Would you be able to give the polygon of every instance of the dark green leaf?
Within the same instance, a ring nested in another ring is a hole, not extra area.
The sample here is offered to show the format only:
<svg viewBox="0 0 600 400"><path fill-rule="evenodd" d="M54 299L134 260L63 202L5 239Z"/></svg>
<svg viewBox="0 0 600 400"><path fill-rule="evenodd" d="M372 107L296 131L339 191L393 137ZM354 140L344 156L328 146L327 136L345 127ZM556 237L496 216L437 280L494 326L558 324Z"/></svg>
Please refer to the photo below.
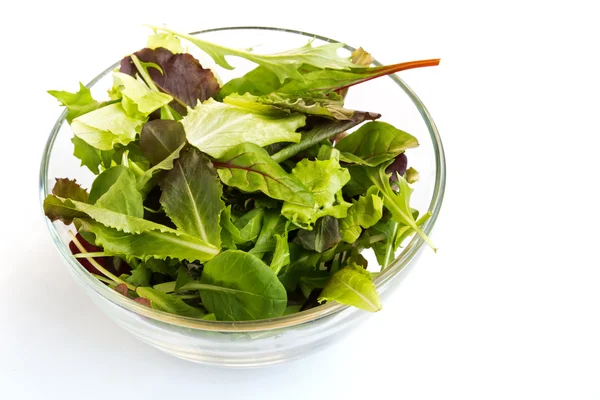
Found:
<svg viewBox="0 0 600 400"><path fill-rule="evenodd" d="M174 163L173 169L162 175L159 184L162 190L160 201L166 213L180 230L190 235L198 237L207 242L219 248L221 243L219 222L221 212L224 208L224 204L221 199L223 191L214 169L206 156L195 150L191 150L183 153Z"/></svg>
<svg viewBox="0 0 600 400"><path fill-rule="evenodd" d="M311 231L303 230L299 230L294 242L301 245L308 250L313 250L321 253L337 244L341 239L338 220L329 216L325 216L317 221L313 230Z"/></svg>
<svg viewBox="0 0 600 400"><path fill-rule="evenodd" d="M216 98L221 101L227 96L233 93L238 93L240 94L249 93L253 95L262 95L272 93L282 86L278 78L274 73L262 66L259 66L241 77L233 79L226 83L221 89Z"/></svg>
<svg viewBox="0 0 600 400"><path fill-rule="evenodd" d="M417 147L419 144L416 138L406 132L402 131L387 123L378 121L374 122L370 122L362 126L356 131L345 137L336 144L336 148L342 153L341 161L360 164L370 166L376 166L384 162L392 160L407 149Z"/></svg>
<svg viewBox="0 0 600 400"><path fill-rule="evenodd" d="M260 209L254 209L236 220L234 224L239 231L239 235L244 242L255 242L261 230L264 215L264 211Z"/></svg>
<svg viewBox="0 0 600 400"><path fill-rule="evenodd" d="M135 286L149 286L152 272L147 268L142 265L131 271L131 275L126 280L127 282L132 284Z"/></svg>
<svg viewBox="0 0 600 400"><path fill-rule="evenodd" d="M243 320L254 320L281 316L286 308L287 296L285 289L271 269L258 258L250 254L236 250L228 250L218 255L206 264L201 277L199 289L205 307L216 315L218 320L236 321ZM186 288L193 289L188 284Z"/></svg>

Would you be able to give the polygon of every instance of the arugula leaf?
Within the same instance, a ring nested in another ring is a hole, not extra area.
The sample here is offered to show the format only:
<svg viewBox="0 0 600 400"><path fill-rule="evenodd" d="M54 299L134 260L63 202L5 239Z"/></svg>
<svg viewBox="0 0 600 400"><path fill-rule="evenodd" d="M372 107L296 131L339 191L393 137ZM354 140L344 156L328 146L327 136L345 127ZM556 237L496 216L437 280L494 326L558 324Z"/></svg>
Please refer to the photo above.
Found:
<svg viewBox="0 0 600 400"><path fill-rule="evenodd" d="M410 227L420 235L423 239L435 252L437 250L429 238L421 229L417 224L412 214L412 210L410 207L410 198L412 191L407 182L403 177L399 176L397 182L399 189L399 193L394 192L390 185L389 177L385 172L386 165L382 163L383 167L371 168L363 167L366 174L371 181L382 193L385 207L391 212L393 220L397 222Z"/></svg>
<svg viewBox="0 0 600 400"><path fill-rule="evenodd" d="M216 95L220 88L215 76L210 69L204 69L196 58L187 53L176 54L165 48L159 48L153 49L145 48L133 54L141 61L153 64L161 69L154 67L148 68L148 74L156 86L162 91L173 97L174 101L170 104L178 113L184 115L189 107L193 108L198 104ZM120 72L133 76L139 72L129 56L122 60L120 66Z"/></svg>
<svg viewBox="0 0 600 400"><path fill-rule="evenodd" d="M359 237L361 233L361 228L369 228L379 221L383 215L383 200L376 194L378 191L375 187L371 187L365 196L360 196L358 200L353 200L353 205L348 211L346 218L340 220L340 228L341 238L348 243L354 243Z"/></svg>
<svg viewBox="0 0 600 400"><path fill-rule="evenodd" d="M117 102L79 116L72 121L71 125L74 135L83 140L90 145L101 150L112 150L115 144L121 144L125 145L134 140L137 133L139 132L144 121L131 117L127 115L121 104Z"/></svg>
<svg viewBox="0 0 600 400"><path fill-rule="evenodd" d="M182 121L189 143L211 156L215 158L223 157L227 151L241 143L249 142L262 146L279 142L299 142L302 135L295 130L305 125L306 116L302 115L289 115L271 116L256 114L248 110L209 99L188 112L187 116Z"/></svg>
<svg viewBox="0 0 600 400"><path fill-rule="evenodd" d="M345 267L333 275L330 280L325 286L321 294L318 299L319 302L328 301L335 301L339 303L357 307L363 310L373 312L379 311L382 308L379 296L371 279L370 273L356 264L352 264Z"/></svg>
<svg viewBox="0 0 600 400"><path fill-rule="evenodd" d="M158 181L162 191L160 202L169 217L181 231L200 238L216 247L220 247L221 242L219 221L221 212L225 206L221 199L223 190L216 173L208 158L194 149L183 153L174 163L173 169L165 173Z"/></svg>
<svg viewBox="0 0 600 400"><path fill-rule="evenodd" d="M287 93L324 92L339 91L351 87L351 86L394 73L410 69L431 66L438 66L440 59L431 59L401 63L392 65L367 68L352 68L349 70L323 69L305 73L302 80L292 80L277 90L282 93Z"/></svg>
<svg viewBox="0 0 600 400"><path fill-rule="evenodd" d="M355 65L347 58L340 57L336 51L345 45L341 43L328 43L314 48L311 41L301 48L289 50L284 52L266 55L256 54L242 50L234 49L208 42L197 37L176 32L167 28L155 27L151 27L152 29L170 33L187 40L197 46L211 57L220 66L227 69L234 69L226 60L225 56L229 55L241 57L260 65L272 72L278 77L281 82L288 78L304 80L298 69L304 64L319 68L340 69L346 69Z"/></svg>
<svg viewBox="0 0 600 400"><path fill-rule="evenodd" d="M151 49L156 49L160 47L164 48L170 51L174 54L180 53L184 53L184 49L179 39L173 35L168 33L157 33L148 36L147 47Z"/></svg>
<svg viewBox="0 0 600 400"><path fill-rule="evenodd" d="M226 97L234 93L244 94L247 93L258 96L268 94L274 92L282 86L277 76L267 68L259 66L241 77L232 79L223 86L217 95L217 100L222 101Z"/></svg>
<svg viewBox="0 0 600 400"><path fill-rule="evenodd" d="M296 112L302 113L308 115L314 115L336 120L349 120L357 113L364 113L362 112L344 108L341 100L335 99L325 96L316 96L290 95L278 93L272 93L267 95L255 96L248 93L241 95L235 93L229 95L223 99L225 103L248 109L260 113L268 114L270 113L285 112L289 113ZM374 119L378 118L381 114L371 113L367 113Z"/></svg>
<svg viewBox="0 0 600 400"><path fill-rule="evenodd" d="M303 133L301 139L298 143L291 144L271 156L274 161L281 163L286 160L299 153L312 147L325 140L332 138L341 133L367 120L373 120L379 118L379 114L364 112L355 112L353 116L348 120L341 121L333 120L325 120L315 123L313 127L308 131Z"/></svg>
<svg viewBox="0 0 600 400"><path fill-rule="evenodd" d="M338 220L329 216L325 216L317 221L314 229L310 231L304 230L300 230L294 240L294 242L301 245L308 250L313 250L320 253L335 246L341 239ZM349 213L355 207L351 207L348 212Z"/></svg>
<svg viewBox="0 0 600 400"><path fill-rule="evenodd" d="M87 113L112 103L113 102L98 102L93 99L91 95L90 89L86 87L80 82L79 85L79 91L75 93L64 91L49 90L48 93L57 99L61 104L67 108L67 113L65 118L69 124L76 118Z"/></svg>
<svg viewBox="0 0 600 400"><path fill-rule="evenodd" d="M199 285L188 284L184 288L191 289L198 288L204 305L208 311L214 313L218 320L234 321L247 320L254 320L282 316L287 304L287 294L285 289L271 269L258 258L251 254L236 250L229 250L220 254L205 264Z"/></svg>
<svg viewBox="0 0 600 400"><path fill-rule="evenodd" d="M316 203L313 207L302 206L285 201L282 208L281 213L293 223L304 229L311 230L314 222L321 217L328 215L338 218L342 218L346 216L346 211L352 205L344 201L341 195L341 189L350 179L350 175L347 169L341 167L338 161L334 159L309 161L308 159L302 159L294 168L291 173L299 179L308 189L314 195Z"/></svg>
<svg viewBox="0 0 600 400"><path fill-rule="evenodd" d="M115 212L124 214L139 218L143 218L144 212L142 195L136 190L136 179L132 172L125 166L115 166L101 173L93 182L90 192L89 203L102 207ZM70 196L59 196L73 200L77 200Z"/></svg>
<svg viewBox="0 0 600 400"><path fill-rule="evenodd" d="M376 166L384 162L392 160L407 149L417 147L419 144L416 138L409 134L396 128L388 123L376 121L370 122L362 126L356 131L345 137L336 144L336 148L341 152L341 160L347 162L370 166Z"/></svg>
<svg viewBox="0 0 600 400"><path fill-rule="evenodd" d="M286 173L280 165L274 161L264 149L254 143L241 143L223 154L214 164L218 171L219 176L225 185L236 187L247 192L260 191L272 198L303 206L312 206L316 203L314 197L296 176Z"/></svg>
<svg viewBox="0 0 600 400"><path fill-rule="evenodd" d="M163 311L182 316L196 318L202 318L207 314L203 310L189 305L179 298L175 296L157 291L148 287L138 287L135 292L141 297L148 299L152 308Z"/></svg>
<svg viewBox="0 0 600 400"><path fill-rule="evenodd" d="M122 106L126 113L132 117L142 119L147 117L156 110L170 103L174 99L166 94L153 91L140 79L136 79L129 75L118 72L113 72L113 87L122 94Z"/></svg>
<svg viewBox="0 0 600 400"><path fill-rule="evenodd" d="M154 258L165 260L169 258L192 261L206 261L212 258L218 253L218 249L198 238L175 231L169 230L164 231L156 230L143 231L138 234L127 233L106 226L89 218L83 218L77 220L81 230L95 234L95 244L103 247L105 251L114 254L138 258L144 261Z"/></svg>

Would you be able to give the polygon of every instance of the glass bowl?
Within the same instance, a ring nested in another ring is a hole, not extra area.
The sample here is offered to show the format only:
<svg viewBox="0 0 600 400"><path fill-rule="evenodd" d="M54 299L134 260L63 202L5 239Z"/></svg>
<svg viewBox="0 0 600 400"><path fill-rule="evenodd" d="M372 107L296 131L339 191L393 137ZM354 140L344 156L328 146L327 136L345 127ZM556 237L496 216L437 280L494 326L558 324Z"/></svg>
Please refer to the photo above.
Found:
<svg viewBox="0 0 600 400"><path fill-rule="evenodd" d="M200 363L237 367L245 367L272 364L294 359L323 348L351 331L351 327L367 318L370 313L332 302L293 315L260 321L228 322L196 320L151 309L119 294L90 275L72 255L68 247L68 228L59 222L53 223L44 217L52 239L69 270L97 306L119 325L143 341L163 351L180 358ZM381 113L382 119L418 137L421 146L408 152L409 165L420 171L420 180L414 187L411 206L423 212L430 210L433 216L422 227L426 234L431 232L441 207L445 184L445 159L440 137L430 114L414 92L396 74L351 87L345 104L350 108ZM258 52L273 52L301 46L314 39L314 45L338 41L317 35L294 30L264 27L229 27L194 32L205 39L233 47L245 48L252 47ZM56 177L76 178L79 183L88 189L94 177L72 154L72 133L63 113L50 132L41 163L40 180L40 194L42 201L51 190ZM420 236L415 236L401 249L392 263L373 280L382 297L385 312L385 296L400 280L414 263L424 244ZM212 68L224 82L254 68L253 64L237 58L229 58L236 68L232 71L224 70L215 66L213 61L190 45L188 50L199 58L203 66ZM115 63L87 84L96 99L103 99L112 82L110 73L119 63ZM355 49L346 45L344 51L350 52ZM367 260L374 260L372 255L366 254Z"/></svg>

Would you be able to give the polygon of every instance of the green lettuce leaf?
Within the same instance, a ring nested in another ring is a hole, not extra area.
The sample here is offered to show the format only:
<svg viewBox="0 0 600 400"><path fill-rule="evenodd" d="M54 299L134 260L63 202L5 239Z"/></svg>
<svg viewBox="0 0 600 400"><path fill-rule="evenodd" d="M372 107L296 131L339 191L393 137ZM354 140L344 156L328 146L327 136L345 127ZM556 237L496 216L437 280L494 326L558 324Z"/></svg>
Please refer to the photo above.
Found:
<svg viewBox="0 0 600 400"><path fill-rule="evenodd" d="M221 212L225 206L221 199L223 192L222 186L218 179L217 175L208 158L196 150L190 150L183 153L174 163L173 168L160 177L159 184L162 190L160 201L166 213L179 229L181 231L200 238L218 248L221 242L221 236L219 220Z"/></svg>
<svg viewBox="0 0 600 400"><path fill-rule="evenodd" d="M245 242L255 242L261 230L264 216L264 211L261 209L254 209L244 214L234 222L235 227L238 229L240 238Z"/></svg>
<svg viewBox="0 0 600 400"><path fill-rule="evenodd" d="M236 56L244 58L265 68L274 73L282 83L288 78L304 80L298 69L304 64L318 68L339 69L347 69L355 65L348 58L340 57L337 51L345 45L341 43L329 43L316 47L312 47L312 41L302 47L279 53L264 55L252 53L244 50L234 49L208 42L195 36L179 33L167 28L150 27L155 30L171 33L192 43L209 55L220 66L227 69L234 69L226 60L224 56Z"/></svg>
<svg viewBox="0 0 600 400"><path fill-rule="evenodd" d="M79 116L72 121L71 125L74 135L83 140L90 145L101 150L112 150L115 144L121 144L126 145L135 139L136 135L140 131L144 121L139 119L133 118L127 115L121 104L117 102Z"/></svg>
<svg viewBox="0 0 600 400"><path fill-rule="evenodd" d="M151 90L140 78L137 79L127 74L117 72L113 72L113 87L122 94L122 104L123 108L127 114L134 118L143 119L156 110L170 103L174 99L169 95Z"/></svg>
<svg viewBox="0 0 600 400"><path fill-rule="evenodd" d="M91 188L90 193L89 203L115 212L124 214L139 218L143 218L144 213L142 196L136 188L136 179L132 172L126 167L121 165L110 168L100 174L94 181ZM58 196L75 200L72 196Z"/></svg>
<svg viewBox="0 0 600 400"><path fill-rule="evenodd" d="M147 47L151 49L155 49L161 47L171 51L173 54L184 53L185 51L179 39L173 35L169 33L156 33L152 35L149 35L147 41Z"/></svg>
<svg viewBox="0 0 600 400"><path fill-rule="evenodd" d="M241 77L232 79L223 86L217 95L217 99L221 101L226 97L234 93L244 94L247 93L258 96L268 94L274 92L282 86L282 85L277 76L267 68L259 66Z"/></svg>
<svg viewBox="0 0 600 400"><path fill-rule="evenodd" d="M172 230L155 230L143 231L138 234L127 233L106 226L89 218L83 218L76 221L81 230L95 234L95 245L103 247L104 251L126 257L138 258L144 261L154 258L165 260L169 258L175 258L192 262L197 260L206 261L212 258L218 253L218 249L198 238Z"/></svg>
<svg viewBox="0 0 600 400"><path fill-rule="evenodd" d="M379 296L371 279L370 273L355 263L345 267L333 275L323 289L321 294L318 299L319 302L328 301L335 301L339 303L356 307L366 311L374 312L378 311L382 308Z"/></svg>
<svg viewBox="0 0 600 400"><path fill-rule="evenodd" d="M415 137L384 122L374 121L376 122L370 122L362 126L356 131L345 137L337 143L335 147L341 152L341 160L345 162L353 163L370 166L376 166L384 162L392 160L401 153L410 148L418 147L419 143Z"/></svg>
<svg viewBox="0 0 600 400"><path fill-rule="evenodd" d="M314 196L297 177L284 171L282 167L270 157L266 150L253 143L242 143L232 148L225 153L214 164L218 171L219 176L225 185L236 187L246 192L260 191L272 198L303 206L313 206L315 202Z"/></svg>
<svg viewBox="0 0 600 400"><path fill-rule="evenodd" d="M359 237L362 231L361 227L368 228L377 223L383 217L383 201L376 193L379 191L374 187L367 192L365 196L360 196L358 200L353 200L353 206L349 209L346 218L340 219L340 228L341 238L348 243L354 243Z"/></svg>
<svg viewBox="0 0 600 400"><path fill-rule="evenodd" d="M189 305L176 296L160 292L148 287L138 287L135 292L141 297L148 299L152 308L159 310L186 317L197 318L202 318L206 316L206 312L198 308Z"/></svg>
<svg viewBox="0 0 600 400"><path fill-rule="evenodd" d="M341 195L341 189L350 179L350 175L347 169L341 167L336 159L326 160L317 160L311 161L307 159L303 159L294 168L291 173L299 179L302 184L304 184L313 195L315 199L315 205L311 207L302 206L285 201L282 208L281 213L293 223L302 228L310 230L314 222L321 217L329 215L338 218L346 217L346 213L351 204L344 201Z"/></svg>
<svg viewBox="0 0 600 400"><path fill-rule="evenodd" d="M236 250L229 250L220 254L205 264L198 288L204 305L209 312L213 312L219 320L233 321L248 320L254 320L277 317L282 315L286 307L287 301L287 293L272 270L258 258L251 254ZM195 288L191 283L184 287L191 290Z"/></svg>
<svg viewBox="0 0 600 400"><path fill-rule="evenodd" d="M152 273L150 270L143 265L141 265L131 271L131 275L125 280L135 286L149 286Z"/></svg>
<svg viewBox="0 0 600 400"><path fill-rule="evenodd" d="M275 242L275 249L273 252L272 259L270 265L270 267L277 276L282 268L290 263L290 255L288 237L288 233L287 229L281 234L274 234Z"/></svg>
<svg viewBox="0 0 600 400"><path fill-rule="evenodd" d="M227 151L241 143L249 142L262 146L279 142L298 142L301 138L301 134L295 131L304 125L306 116L302 115L287 115L283 113L279 116L271 116L256 114L248 110L209 99L204 103L189 111L187 115L182 121L189 143L211 156L215 158L223 157Z"/></svg>

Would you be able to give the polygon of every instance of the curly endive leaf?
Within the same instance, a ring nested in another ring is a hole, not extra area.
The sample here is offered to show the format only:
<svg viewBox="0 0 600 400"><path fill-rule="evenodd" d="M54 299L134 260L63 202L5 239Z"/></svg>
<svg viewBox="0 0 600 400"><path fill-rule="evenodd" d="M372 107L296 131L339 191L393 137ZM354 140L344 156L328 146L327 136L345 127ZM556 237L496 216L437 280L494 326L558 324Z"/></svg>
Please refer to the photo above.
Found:
<svg viewBox="0 0 600 400"><path fill-rule="evenodd" d="M284 171L282 167L274 161L264 149L254 143L242 143L225 153L221 158L214 162L214 166L218 169L219 176L226 185L236 187L247 192L261 191L272 198L303 206L312 207L315 203L315 198L297 177Z"/></svg>

